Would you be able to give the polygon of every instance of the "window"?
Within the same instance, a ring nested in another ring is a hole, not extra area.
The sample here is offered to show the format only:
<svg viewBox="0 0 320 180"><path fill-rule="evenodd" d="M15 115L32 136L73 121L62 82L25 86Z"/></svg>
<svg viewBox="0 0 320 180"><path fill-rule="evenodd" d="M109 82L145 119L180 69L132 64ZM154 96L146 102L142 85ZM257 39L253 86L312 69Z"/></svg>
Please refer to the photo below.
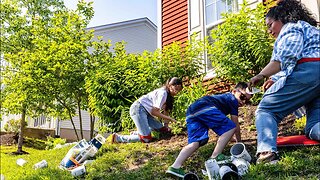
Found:
<svg viewBox="0 0 320 180"><path fill-rule="evenodd" d="M243 0L188 0L189 6L189 12L188 14L190 22L189 36L193 34L198 34L200 39L206 38L205 37L210 35L210 33L213 28L217 27L217 25L223 23L222 13L231 12L238 12L238 1L240 4ZM212 74L213 68L212 63L205 53L204 58L204 68L202 72L208 74Z"/></svg>
<svg viewBox="0 0 320 180"><path fill-rule="evenodd" d="M238 11L238 0L205 0L204 8L205 12L204 12L205 32L205 36L210 36L210 31L214 28L219 24L223 22L222 19L222 13L230 12L234 12ZM209 58L205 57L206 68L206 72L212 73L211 72L213 69L212 64ZM208 42L212 41L210 38Z"/></svg>
<svg viewBox="0 0 320 180"><path fill-rule="evenodd" d="M226 12L230 12L237 11L238 7L238 5L237 0L205 0L205 22L206 26L210 26L210 25L214 24L222 18L221 14Z"/></svg>

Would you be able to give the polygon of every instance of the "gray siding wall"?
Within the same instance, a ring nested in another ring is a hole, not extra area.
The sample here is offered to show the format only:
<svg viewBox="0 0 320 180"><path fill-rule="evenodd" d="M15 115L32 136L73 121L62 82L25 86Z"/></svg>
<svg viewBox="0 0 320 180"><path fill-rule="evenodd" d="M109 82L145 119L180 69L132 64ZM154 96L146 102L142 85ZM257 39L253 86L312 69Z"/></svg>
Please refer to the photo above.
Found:
<svg viewBox="0 0 320 180"><path fill-rule="evenodd" d="M123 26L112 28L110 28L95 30L94 35L95 33L95 37L100 36L102 36L104 41L112 40L111 41L112 47L114 46L116 42L118 42L125 41L126 43L125 48L128 53L140 53L146 50L151 51L151 52L157 49L157 33L155 29L144 23L137 23L139 24L134 24L127 26Z"/></svg>

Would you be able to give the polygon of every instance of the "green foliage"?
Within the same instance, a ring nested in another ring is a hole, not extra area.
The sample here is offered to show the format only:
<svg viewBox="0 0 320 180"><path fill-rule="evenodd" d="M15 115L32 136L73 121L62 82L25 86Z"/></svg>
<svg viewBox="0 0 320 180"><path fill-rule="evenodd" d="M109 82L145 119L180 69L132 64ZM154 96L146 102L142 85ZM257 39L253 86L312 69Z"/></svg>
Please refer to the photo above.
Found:
<svg viewBox="0 0 320 180"><path fill-rule="evenodd" d="M121 117L120 115L121 125L122 129L128 130L133 129L137 128L136 127L133 120L131 119L130 114L130 108L128 107L123 109L122 108Z"/></svg>
<svg viewBox="0 0 320 180"><path fill-rule="evenodd" d="M176 76L179 77L194 77L198 73L201 62L201 56L203 52L203 42L194 40L186 43L184 47L177 43L170 44L162 50L158 49L154 53L145 51L141 54L128 54L125 50L125 42L115 43L114 52L109 52L110 42L104 42L101 40L93 43L94 50L90 59L91 68L87 77L85 86L89 101L89 106L94 115L98 116L106 126L104 129L117 129L121 124L125 127L131 127L132 123L129 123L129 116L124 114L122 110L128 110L133 101L139 97L159 87L170 77ZM123 124L118 121L125 121Z"/></svg>
<svg viewBox="0 0 320 180"><path fill-rule="evenodd" d="M172 133L175 134L180 134L186 128L186 124L185 120L187 108L195 101L201 97L207 94L208 86L203 86L202 81L202 77L201 77L194 79L194 82L191 82L189 86L184 87L183 89L175 100L174 107L172 114L172 115L177 121L177 123L173 123L170 125L172 128Z"/></svg>
<svg viewBox="0 0 320 180"><path fill-rule="evenodd" d="M23 142L25 147L29 147L35 149L41 150L45 150L46 148L46 141L34 138L24 137L24 141Z"/></svg>
<svg viewBox="0 0 320 180"><path fill-rule="evenodd" d="M47 141L45 142L47 151L49 149L53 149L51 148L57 147L55 146L59 144L62 145L66 143L66 139L58 138L54 138L50 136L47 136Z"/></svg>
<svg viewBox="0 0 320 180"><path fill-rule="evenodd" d="M306 125L306 116L303 116L303 117L296 119L294 123L294 126L296 130L303 131Z"/></svg>
<svg viewBox="0 0 320 180"><path fill-rule="evenodd" d="M4 126L4 130L7 132L11 132L18 133L20 129L20 120L10 119L12 120L7 121L7 122Z"/></svg>
<svg viewBox="0 0 320 180"><path fill-rule="evenodd" d="M261 70L269 61L271 56L273 39L271 39L267 33L264 17L267 6L265 6L260 2L254 10L250 8L245 1L244 2L239 12L235 13L228 13L223 15L225 22L219 25L211 31L212 46L208 46L208 53L216 72L219 77L236 82L242 81L246 81Z"/></svg>
<svg viewBox="0 0 320 180"><path fill-rule="evenodd" d="M87 69L86 64L89 54L88 50L93 37L93 33L85 29L93 15L93 9L90 4L82 0L79 2L76 10L68 10L64 5L62 0L23 1L13 0L4 0L0 5L1 13L1 36L0 41L1 45L1 56L6 62L2 68L1 74L3 86L2 111L13 114L22 114L21 111L26 111L26 116L37 116L44 113L62 119L66 119L75 114L76 107L86 107L87 98L84 88L84 82Z"/></svg>

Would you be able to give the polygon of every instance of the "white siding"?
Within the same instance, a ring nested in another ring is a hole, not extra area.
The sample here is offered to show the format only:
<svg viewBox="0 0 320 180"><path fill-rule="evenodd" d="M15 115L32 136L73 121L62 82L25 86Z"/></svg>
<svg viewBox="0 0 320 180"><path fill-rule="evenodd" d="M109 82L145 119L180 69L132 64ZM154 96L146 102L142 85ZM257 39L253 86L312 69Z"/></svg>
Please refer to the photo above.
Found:
<svg viewBox="0 0 320 180"><path fill-rule="evenodd" d="M152 51L156 50L157 46L157 30L154 24L146 18L143 18L134 20L118 23L90 28L90 29L94 29L95 40L97 36L102 36L104 41L112 40L111 41L112 46L117 42L125 41L126 43L125 48L128 53L140 53L146 50L153 52Z"/></svg>
<svg viewBox="0 0 320 180"><path fill-rule="evenodd" d="M87 111L81 110L82 122L82 126L84 131L90 131L90 116L88 112ZM73 128L72 124L70 120L64 120L60 121L60 128L64 128L73 129ZM76 129L80 130L80 123L78 113L78 111L76 111L76 116L75 116L72 118L74 122ZM97 122L97 117L96 120Z"/></svg>

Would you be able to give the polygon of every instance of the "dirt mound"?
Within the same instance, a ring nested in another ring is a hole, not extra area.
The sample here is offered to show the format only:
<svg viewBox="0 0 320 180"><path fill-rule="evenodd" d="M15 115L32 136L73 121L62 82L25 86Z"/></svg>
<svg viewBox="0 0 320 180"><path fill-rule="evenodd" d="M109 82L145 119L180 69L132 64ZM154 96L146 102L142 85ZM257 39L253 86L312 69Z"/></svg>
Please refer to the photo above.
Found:
<svg viewBox="0 0 320 180"><path fill-rule="evenodd" d="M9 146L12 145L17 144L18 140L18 135L17 135L14 133L7 133L9 134L4 134L0 136L0 145L5 145Z"/></svg>
<svg viewBox="0 0 320 180"><path fill-rule="evenodd" d="M256 141L257 135L255 125L255 111L258 106L248 105L239 109L239 121L241 130L241 134L242 142L246 144L248 151L254 153L256 148ZM151 146L159 146L164 147L169 149L176 148L182 149L187 143L187 133L179 135L175 135L165 138L161 138L161 140L150 143ZM279 130L278 135L280 136L295 135L302 133L295 129L293 125L295 120L295 115L288 115L279 125ZM209 143L216 142L218 137L213 131L209 131Z"/></svg>

